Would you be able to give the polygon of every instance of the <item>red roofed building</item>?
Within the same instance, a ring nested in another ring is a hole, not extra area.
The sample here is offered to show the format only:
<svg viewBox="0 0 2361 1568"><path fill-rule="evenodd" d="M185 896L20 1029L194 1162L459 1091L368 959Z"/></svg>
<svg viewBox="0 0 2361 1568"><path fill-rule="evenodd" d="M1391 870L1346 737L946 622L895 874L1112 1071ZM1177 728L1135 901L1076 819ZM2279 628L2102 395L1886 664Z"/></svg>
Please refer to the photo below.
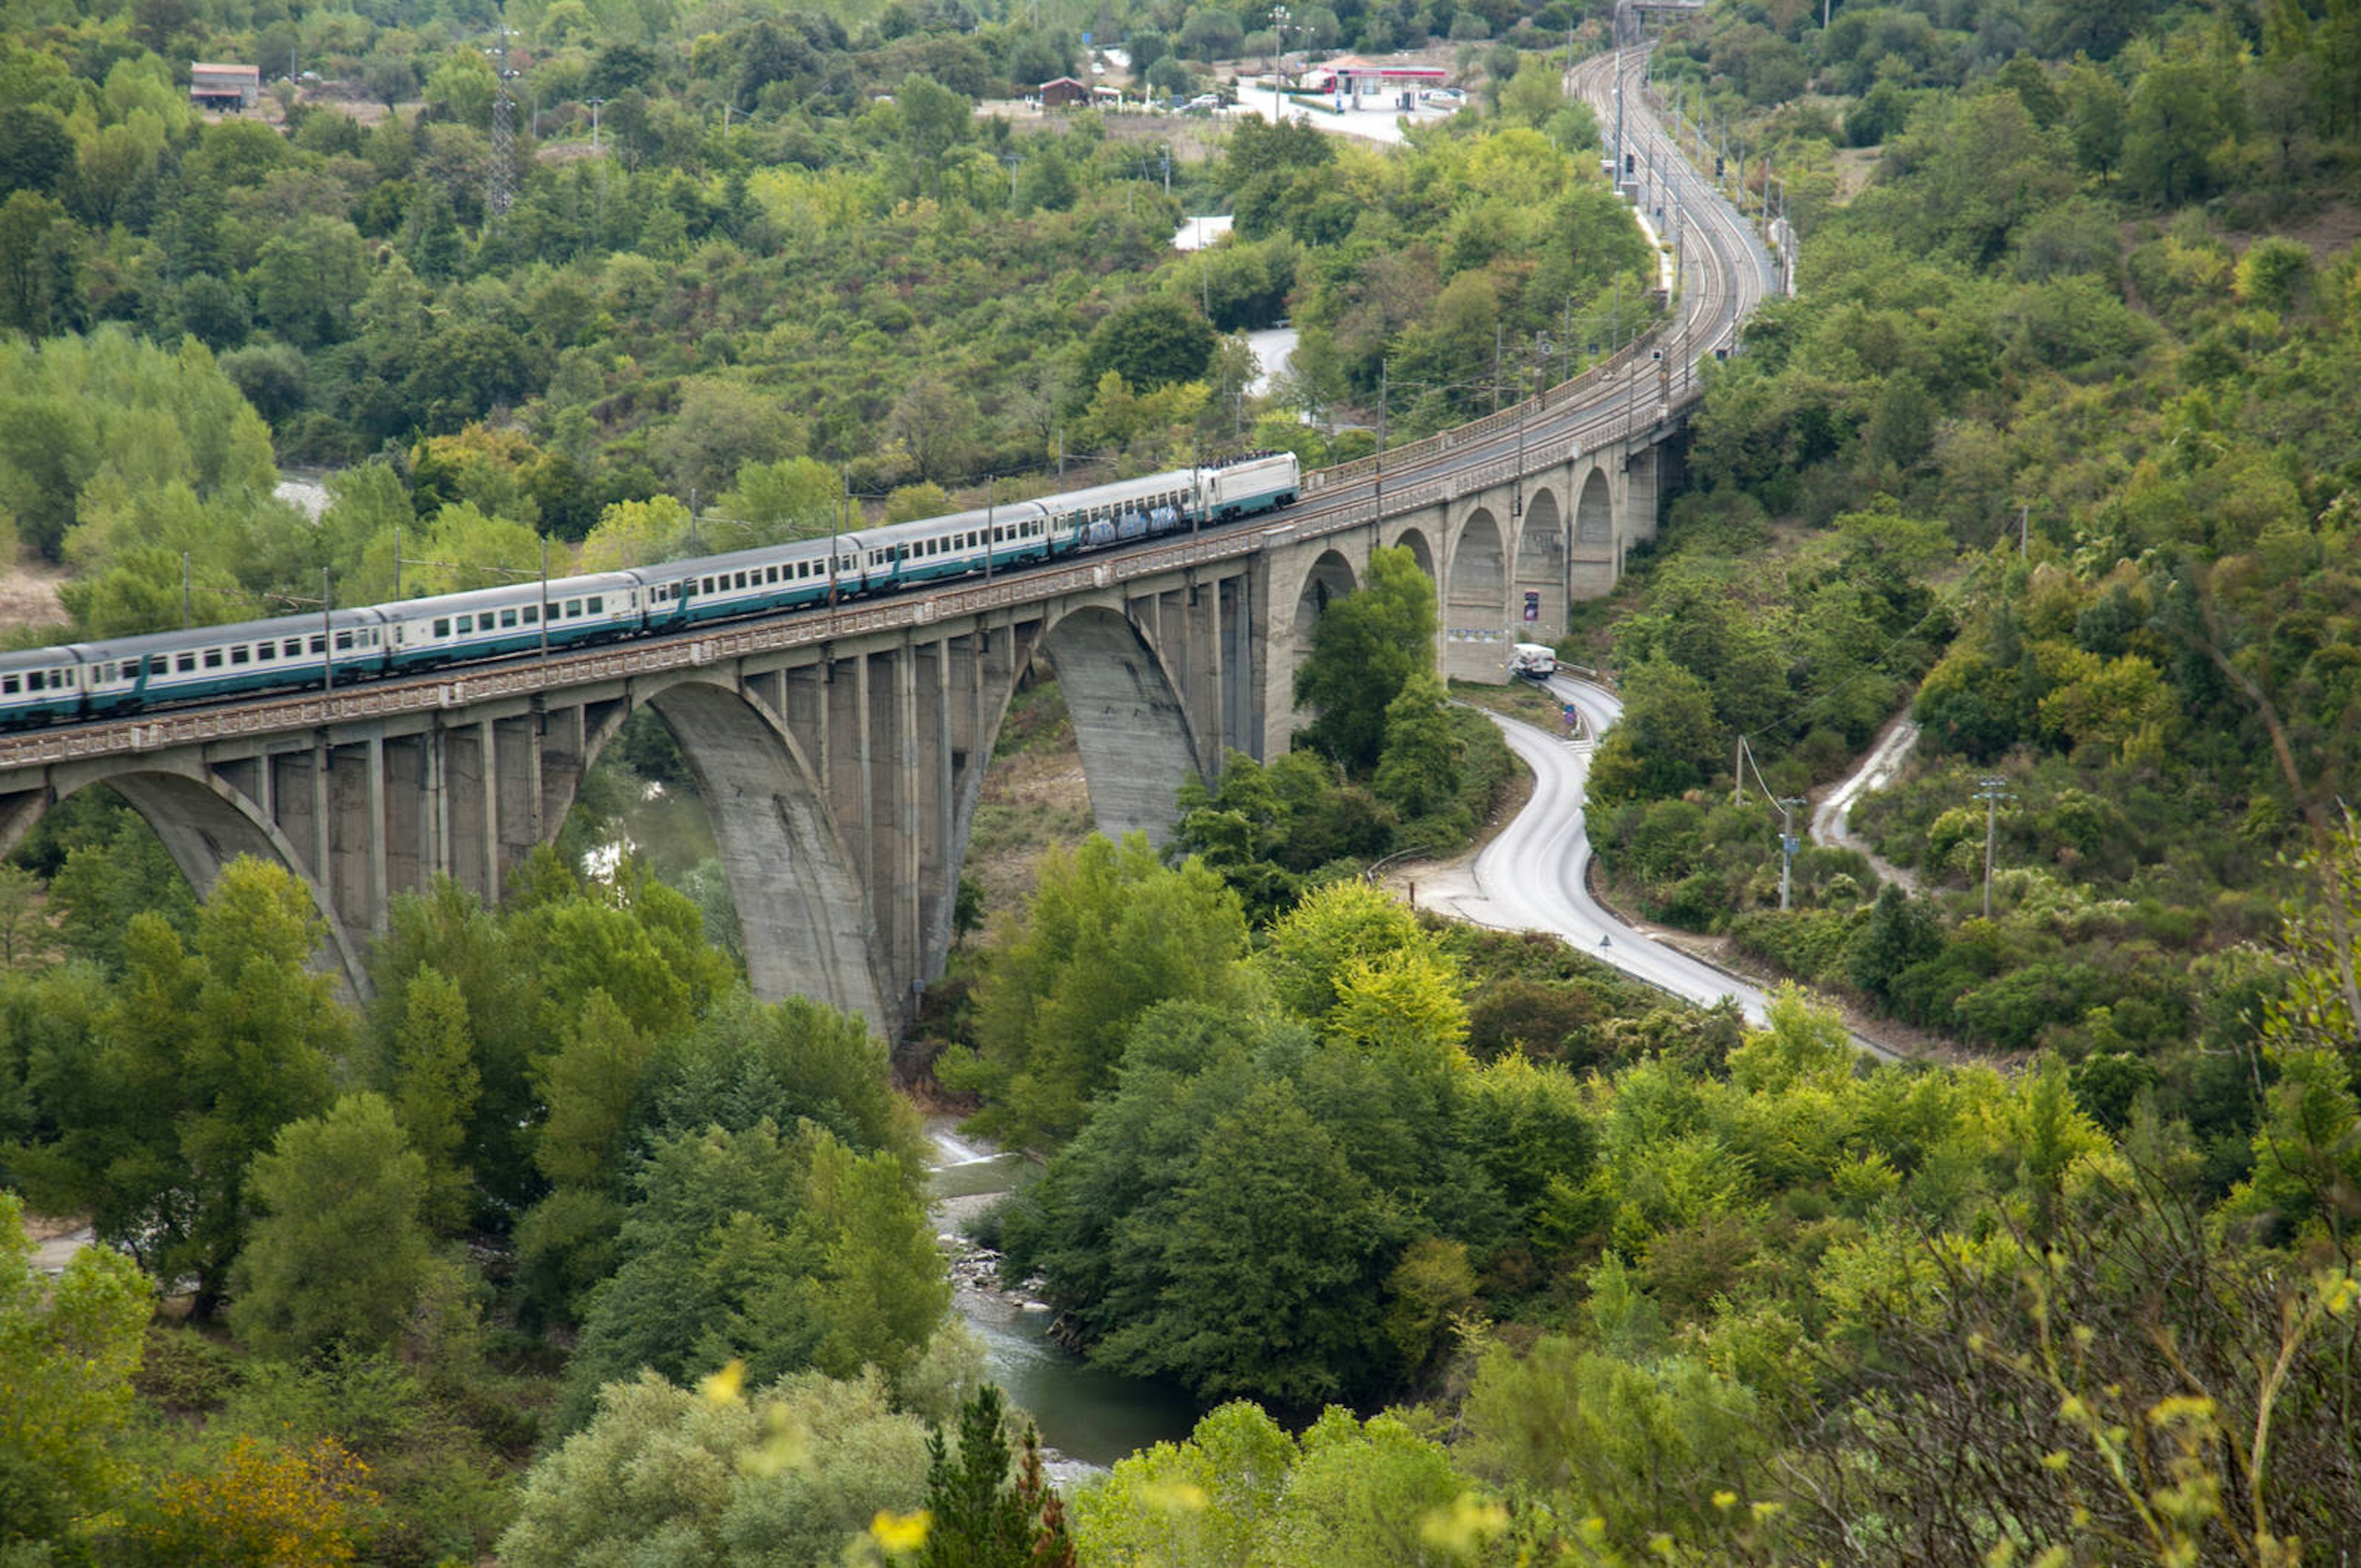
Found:
<svg viewBox="0 0 2361 1568"><path fill-rule="evenodd" d="M1300 81L1309 90L1351 96L1407 93L1444 84L1448 73L1440 67L1375 62L1355 56L1343 56L1309 67Z"/></svg>
<svg viewBox="0 0 2361 1568"><path fill-rule="evenodd" d="M1090 85L1071 77L1060 77L1040 84L1036 94L1043 108L1070 107L1088 104L1093 97Z"/></svg>
<svg viewBox="0 0 2361 1568"><path fill-rule="evenodd" d="M190 97L199 108L234 112L253 106L258 101L260 83L258 68L251 65L192 62Z"/></svg>

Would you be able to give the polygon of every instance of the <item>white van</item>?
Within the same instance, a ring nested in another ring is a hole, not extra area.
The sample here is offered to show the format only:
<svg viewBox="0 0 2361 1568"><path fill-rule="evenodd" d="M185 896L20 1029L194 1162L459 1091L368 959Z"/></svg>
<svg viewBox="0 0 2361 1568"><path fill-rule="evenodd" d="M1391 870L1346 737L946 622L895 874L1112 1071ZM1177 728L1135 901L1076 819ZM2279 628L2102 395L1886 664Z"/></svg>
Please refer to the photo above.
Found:
<svg viewBox="0 0 2361 1568"><path fill-rule="evenodd" d="M1556 666L1554 648L1544 644L1520 642L1514 644L1508 663L1509 674L1538 680L1545 678L1554 673Z"/></svg>

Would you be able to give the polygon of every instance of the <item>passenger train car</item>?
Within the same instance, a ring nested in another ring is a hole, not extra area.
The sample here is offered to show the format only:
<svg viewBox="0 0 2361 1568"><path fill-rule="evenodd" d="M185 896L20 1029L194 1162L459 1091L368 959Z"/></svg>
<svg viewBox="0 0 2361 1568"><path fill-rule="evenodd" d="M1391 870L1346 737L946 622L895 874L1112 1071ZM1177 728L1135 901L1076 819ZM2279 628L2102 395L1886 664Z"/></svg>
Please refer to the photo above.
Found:
<svg viewBox="0 0 2361 1568"><path fill-rule="evenodd" d="M836 536L627 570L489 588L388 604L0 654L0 728L18 728L251 693L302 690L476 661L686 629L723 620L790 610L1062 559L1074 554L1241 518L1294 502L1301 471L1291 453L1263 453L1191 470L1180 470L917 521L863 529Z"/></svg>

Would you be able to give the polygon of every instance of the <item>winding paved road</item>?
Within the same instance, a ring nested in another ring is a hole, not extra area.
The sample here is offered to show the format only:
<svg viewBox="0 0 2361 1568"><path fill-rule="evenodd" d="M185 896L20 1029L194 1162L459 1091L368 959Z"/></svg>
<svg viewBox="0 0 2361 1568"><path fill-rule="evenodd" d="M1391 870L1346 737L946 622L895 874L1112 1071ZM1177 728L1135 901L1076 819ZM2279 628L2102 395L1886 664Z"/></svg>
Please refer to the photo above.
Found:
<svg viewBox="0 0 2361 1568"><path fill-rule="evenodd" d="M1676 948L1654 941L1603 907L1587 893L1587 875L1592 853L1587 832L1585 796L1587 770L1598 737L1620 717L1620 702L1612 693L1587 682L1559 674L1547 682L1549 691L1581 713L1582 732L1573 740L1498 715L1488 715L1533 775L1533 795L1521 814L1463 870L1430 876L1423 903L1457 917L1494 928L1546 930L1614 968L1683 1000L1708 1006L1732 998L1751 1026L1767 1024L1767 1000L1763 991ZM1856 1032L1856 1047L1881 1061L1900 1060L1898 1053Z"/></svg>
<svg viewBox="0 0 2361 1568"><path fill-rule="evenodd" d="M1599 735L1620 717L1620 702L1609 691L1562 675L1548 682L1550 692L1582 714L1582 734L1573 740L1498 715L1489 715L1533 776L1533 794L1525 807L1457 877L1448 872L1430 882L1423 902L1476 924L1499 928L1549 931L1600 960L1677 997L1707 1006L1733 996L1751 1025L1766 1023L1765 997L1760 991L1675 949L1654 942L1595 902L1585 883L1591 855L1583 805L1587 769Z"/></svg>

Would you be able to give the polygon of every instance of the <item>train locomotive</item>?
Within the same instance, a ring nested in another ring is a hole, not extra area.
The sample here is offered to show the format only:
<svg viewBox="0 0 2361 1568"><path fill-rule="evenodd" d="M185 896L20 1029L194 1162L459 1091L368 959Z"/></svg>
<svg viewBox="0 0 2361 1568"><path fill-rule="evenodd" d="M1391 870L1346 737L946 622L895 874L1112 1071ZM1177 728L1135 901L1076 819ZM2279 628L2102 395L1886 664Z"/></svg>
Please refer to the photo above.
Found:
<svg viewBox="0 0 2361 1568"><path fill-rule="evenodd" d="M1293 503L1301 489L1298 459L1280 451L939 517L633 569L524 583L397 602L0 654L0 728L19 729L230 696L315 689L463 663L689 629L708 622L787 611L1051 562L1082 553L1228 521Z"/></svg>

